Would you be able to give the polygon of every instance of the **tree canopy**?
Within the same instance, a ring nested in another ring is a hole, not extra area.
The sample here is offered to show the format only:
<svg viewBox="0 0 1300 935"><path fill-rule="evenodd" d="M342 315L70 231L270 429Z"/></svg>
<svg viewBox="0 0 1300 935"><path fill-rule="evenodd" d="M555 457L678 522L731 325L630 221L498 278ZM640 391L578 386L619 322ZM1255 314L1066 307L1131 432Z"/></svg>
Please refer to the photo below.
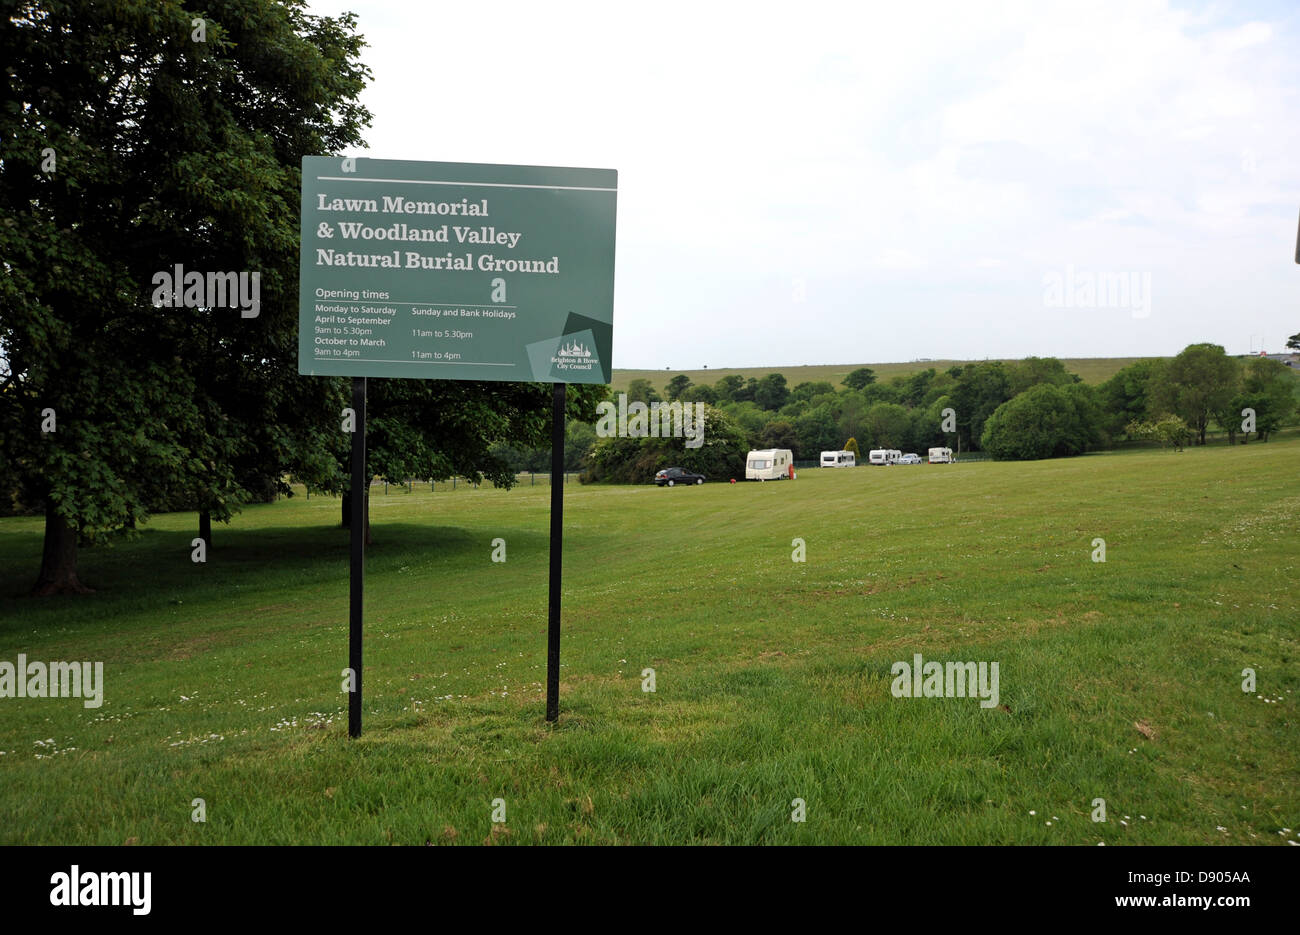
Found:
<svg viewBox="0 0 1300 935"><path fill-rule="evenodd" d="M981 441L982 447L999 460L1030 460L1080 454L1098 442L1098 416L1090 388L1080 385L1059 386L1053 383L1043 383L1026 390L998 407L986 422Z"/></svg>
<svg viewBox="0 0 1300 935"><path fill-rule="evenodd" d="M1209 343L1199 343L1188 346L1168 363L1151 389L1151 405L1161 413L1177 415L1186 423L1195 435L1197 444L1204 445L1209 422L1214 415L1224 410L1236 390L1240 374L1240 363L1227 356L1222 346Z"/></svg>
<svg viewBox="0 0 1300 935"><path fill-rule="evenodd" d="M842 382L843 385L853 390L859 390L876 381L874 372L871 368L863 367L856 369L848 374Z"/></svg>
<svg viewBox="0 0 1300 935"><path fill-rule="evenodd" d="M333 152L357 143L370 115L355 101L368 77L353 16L312 17L301 2L215 1L199 19L173 0L148 4L20 3L0 26L0 51L7 70L0 124L7 151L0 167L0 250L7 271L2 283L0 442L6 479L23 502L45 509L47 541L36 591L81 590L75 568L75 546L137 525L159 495L181 496L224 517L261 482L294 459L303 473L325 464L306 406L285 409L287 398L325 403L331 388L289 389L295 374L298 166L302 153ZM171 308L154 305L155 275L178 264L188 270L259 272L262 300L257 318L195 302ZM42 432L42 413L53 411L57 429Z"/></svg>
<svg viewBox="0 0 1300 935"><path fill-rule="evenodd" d="M315 17L300 0L217 0L195 15L177 3L18 3L0 27L0 50L7 68L0 132L7 145L0 166L0 258L0 486L24 507L46 512L46 543L36 593L84 589L76 574L76 546L132 531L156 509L194 509L205 535L212 519L227 520L243 503L287 492L289 476L320 492L343 490L350 437L341 427L349 381L297 374L300 166L303 155L336 154L360 145L370 116L357 100L369 76L354 16ZM515 471L493 442L544 444L550 427L551 392L542 384L371 379L368 383L368 473L391 480L444 478L456 474L509 486ZM256 286L256 307L162 286L178 269ZM603 387L574 387L569 392L569 417L590 421Z"/></svg>

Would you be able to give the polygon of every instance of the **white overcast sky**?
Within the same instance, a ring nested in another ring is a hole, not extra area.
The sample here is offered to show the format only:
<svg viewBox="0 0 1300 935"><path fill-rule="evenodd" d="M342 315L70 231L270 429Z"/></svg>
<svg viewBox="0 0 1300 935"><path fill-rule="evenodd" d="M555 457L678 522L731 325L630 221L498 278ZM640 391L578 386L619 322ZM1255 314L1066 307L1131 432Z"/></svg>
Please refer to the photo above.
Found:
<svg viewBox="0 0 1300 935"><path fill-rule="evenodd" d="M1300 331L1300 267L1294 263L1300 198L1300 3L1235 4L1092 0L1080 3L649 3L531 3L311 0L313 13L357 12L374 80L362 98L375 117L362 155L380 158L615 168L619 173L614 365L621 368L699 368L994 357L1171 355L1195 340L1221 343L1232 353L1281 350L1287 336ZM1072 268L1076 279L1099 272L1150 274L1150 309L1048 307L1044 278Z"/></svg>

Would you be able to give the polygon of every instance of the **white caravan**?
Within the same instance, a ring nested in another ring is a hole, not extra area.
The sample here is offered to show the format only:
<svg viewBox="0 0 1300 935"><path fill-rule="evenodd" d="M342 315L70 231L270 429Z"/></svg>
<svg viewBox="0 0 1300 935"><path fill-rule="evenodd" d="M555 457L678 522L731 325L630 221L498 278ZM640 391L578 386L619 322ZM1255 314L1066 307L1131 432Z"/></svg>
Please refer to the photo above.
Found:
<svg viewBox="0 0 1300 935"><path fill-rule="evenodd" d="M892 465L898 463L901 458L902 454L901 450L881 449L876 449L869 452L869 464L874 465Z"/></svg>
<svg viewBox="0 0 1300 935"><path fill-rule="evenodd" d="M855 467L855 455L850 451L840 450L842 451L821 451L820 462L821 467Z"/></svg>
<svg viewBox="0 0 1300 935"><path fill-rule="evenodd" d="M941 447L943 448L930 448L928 454L928 460L930 464L953 463L953 453L951 448Z"/></svg>
<svg viewBox="0 0 1300 935"><path fill-rule="evenodd" d="M789 478L792 474L794 460L792 452L787 449L769 449L765 450L751 450L746 457L746 479L763 481Z"/></svg>

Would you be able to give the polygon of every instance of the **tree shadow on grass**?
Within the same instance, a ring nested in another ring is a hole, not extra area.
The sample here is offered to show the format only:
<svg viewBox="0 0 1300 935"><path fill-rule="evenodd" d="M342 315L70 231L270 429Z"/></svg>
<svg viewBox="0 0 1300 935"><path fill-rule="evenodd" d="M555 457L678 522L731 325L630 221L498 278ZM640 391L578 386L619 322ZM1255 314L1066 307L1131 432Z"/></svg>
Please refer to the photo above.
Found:
<svg viewBox="0 0 1300 935"><path fill-rule="evenodd" d="M229 594L250 594L306 585L347 587L350 563L350 530L332 526L266 526L242 529L218 526L213 532L213 546L204 564L192 561L193 531L146 529L137 539L79 551L79 577L96 593L33 598L27 594L39 566L42 538L38 533L10 537L0 561L0 630L54 623L74 615L99 617L122 613L146 613L166 605L187 602L218 604ZM412 562L436 562L449 569L464 568L490 561L491 536L459 527L404 523L371 524L374 543L366 547L366 576L386 574ZM511 547L533 552L547 548L547 536L517 529L502 529Z"/></svg>

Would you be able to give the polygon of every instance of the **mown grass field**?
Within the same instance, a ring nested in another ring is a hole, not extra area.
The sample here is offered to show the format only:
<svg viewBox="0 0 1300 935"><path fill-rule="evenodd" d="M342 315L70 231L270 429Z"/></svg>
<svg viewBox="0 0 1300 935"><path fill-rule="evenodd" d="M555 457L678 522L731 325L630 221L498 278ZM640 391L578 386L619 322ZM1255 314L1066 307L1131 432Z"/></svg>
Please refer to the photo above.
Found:
<svg viewBox="0 0 1300 935"><path fill-rule="evenodd" d="M673 370L614 369L611 375L611 387L614 392L625 391L634 379L645 378L661 391L668 380L679 373L686 374L693 383L711 385L724 376L733 374L760 379L769 373L780 372L786 377L788 386L792 388L803 382L829 382L839 390L845 376L860 367L871 367L879 382L886 382L895 377L905 377L929 368L942 372L956 365L964 365L976 361L944 360L849 364ZM1124 367L1141 358L1063 358L1062 362L1069 372L1078 374L1084 382L1093 385L1102 383Z"/></svg>
<svg viewBox="0 0 1300 935"><path fill-rule="evenodd" d="M0 699L0 842L72 844L287 843L542 843L1275 844L1300 841L1299 615L1300 441L1102 455L1056 461L804 471L796 482L679 487L567 487L562 712L557 727L544 723L548 487L375 493L372 511L376 544L368 551L365 736L349 742L340 676L347 661L347 540L336 499L300 497L250 509L217 531L208 564L189 561L194 515L156 516L137 542L83 552L80 567L95 596L38 600L19 596L34 575L41 543L39 518L0 519L0 659L104 660L105 704L90 711L77 699ZM893 698L890 665L918 651L929 661L998 661L1001 706L989 710L970 698ZM507 562L490 561L494 537L507 540ZM1244 667L1259 673L1256 693L1242 692ZM1093 538L1106 539L1107 562L1092 562ZM793 538L806 540L806 563L791 561ZM1108 821L1092 822L1093 799L1105 798ZM206 800L207 822L190 820L195 797ZM641 691L644 668L656 670L656 693ZM790 821L794 798L806 801L806 822ZM505 800L506 823L490 821L495 798Z"/></svg>

